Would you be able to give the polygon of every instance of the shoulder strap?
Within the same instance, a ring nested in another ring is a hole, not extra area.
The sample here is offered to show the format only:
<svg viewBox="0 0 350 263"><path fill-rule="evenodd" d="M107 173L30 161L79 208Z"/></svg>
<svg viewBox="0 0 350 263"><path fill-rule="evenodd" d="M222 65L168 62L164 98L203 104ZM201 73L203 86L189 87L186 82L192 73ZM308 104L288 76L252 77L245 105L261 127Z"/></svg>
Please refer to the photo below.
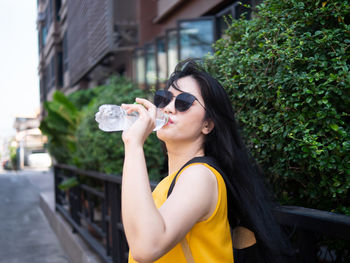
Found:
<svg viewBox="0 0 350 263"><path fill-rule="evenodd" d="M226 177L222 171L219 167L214 158L206 156L201 156L203 157L195 157L190 160L187 162L180 168L172 181L168 191L167 197L169 197L172 192L176 182L176 180L179 175L185 167L193 163L205 163L211 166L217 170L223 177L226 184Z"/></svg>
<svg viewBox="0 0 350 263"><path fill-rule="evenodd" d="M234 218L229 216L230 225L233 229L233 246L237 249L241 249L249 247L255 244L256 242L255 236L253 232L246 228L244 222L242 222L234 224ZM177 173L173 179L168 191L167 197L169 197L172 192L176 182L176 180L179 175L185 167L193 163L205 163L209 165L215 169L220 173L224 180L227 190L228 197L228 201L230 200L229 197L234 191L234 188L230 182L225 174L220 167L217 162L213 157L204 156L202 157L195 157L187 162L179 169ZM228 214L238 212L236 211L231 212L229 208ZM231 200L233 198L232 194L231 196Z"/></svg>

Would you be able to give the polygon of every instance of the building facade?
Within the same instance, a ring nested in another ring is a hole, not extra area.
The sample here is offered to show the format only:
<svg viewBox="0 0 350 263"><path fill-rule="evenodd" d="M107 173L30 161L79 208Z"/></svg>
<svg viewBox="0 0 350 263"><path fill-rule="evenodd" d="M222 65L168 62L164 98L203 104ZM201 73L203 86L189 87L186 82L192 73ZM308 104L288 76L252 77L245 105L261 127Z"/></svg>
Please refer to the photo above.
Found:
<svg viewBox="0 0 350 263"><path fill-rule="evenodd" d="M39 112L31 115L23 115L15 117L14 126L13 126L16 130L16 134L12 145L16 148L17 156L17 169L22 169L26 166L27 167L49 167L51 164L51 159L46 151L44 146L47 141L47 137L42 134L39 128L40 123L39 116Z"/></svg>
<svg viewBox="0 0 350 263"><path fill-rule="evenodd" d="M224 16L231 15L234 19L246 12L248 19L250 10L236 1L218 0L76 0L38 0L38 14L37 25L38 31L40 91L41 107L45 101L51 100L54 90L60 90L67 94L78 89L86 89L105 83L109 76L119 74L129 77L139 84L140 88L161 87L178 61L190 57L202 57L212 51L212 43L222 36L226 26ZM255 6L258 0L246 1L241 2Z"/></svg>

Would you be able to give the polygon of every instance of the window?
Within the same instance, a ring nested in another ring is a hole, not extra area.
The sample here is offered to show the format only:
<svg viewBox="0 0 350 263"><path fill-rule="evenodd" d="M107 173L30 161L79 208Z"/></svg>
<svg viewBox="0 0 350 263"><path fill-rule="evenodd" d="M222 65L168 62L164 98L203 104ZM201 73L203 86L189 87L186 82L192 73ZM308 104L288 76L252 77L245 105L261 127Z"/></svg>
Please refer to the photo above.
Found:
<svg viewBox="0 0 350 263"><path fill-rule="evenodd" d="M230 23L232 19L239 19L243 13L245 13L246 19L250 19L251 14L251 10L243 5L239 2L237 2L219 12L216 16L217 16L217 21L218 25L219 35L221 37L224 35L225 31L228 27L227 22ZM243 4L250 4L250 1L243 1Z"/></svg>
<svg viewBox="0 0 350 263"><path fill-rule="evenodd" d="M45 69L44 77L45 79L45 94L49 94L47 93L49 92L51 88L50 83L50 68L48 64Z"/></svg>
<svg viewBox="0 0 350 263"><path fill-rule="evenodd" d="M62 52L58 52L58 56L57 57L58 61L57 65L58 69L57 67L58 83L58 87L63 87L63 56Z"/></svg>
<svg viewBox="0 0 350 263"><path fill-rule="evenodd" d="M246 13L246 18L250 19L250 9L244 6L244 4L249 4L251 0L241 0L243 5L239 2L230 5L218 13L211 13L211 16L207 16L191 19L178 20L177 29L170 29L166 31L165 37L157 37L154 43L146 45L142 48L136 49L134 53L133 62L134 79L141 87L147 86L157 85L157 88L163 88L168 78L173 72L179 60L183 60L189 58L203 58L208 54L213 52L213 44L219 37L223 37L224 32L227 28L226 17L229 24L231 19L236 19L240 18L242 14ZM161 17L156 18L161 20Z"/></svg>
<svg viewBox="0 0 350 263"><path fill-rule="evenodd" d="M67 30L64 34L63 39L63 45L62 43L63 47L63 70L65 73L68 69L68 49L67 34Z"/></svg>
<svg viewBox="0 0 350 263"><path fill-rule="evenodd" d="M44 73L41 79L40 80L40 84L39 82L40 88L40 102L42 102L46 101L46 81L45 70Z"/></svg>
<svg viewBox="0 0 350 263"><path fill-rule="evenodd" d="M157 57L156 55L157 63L157 84L159 85L166 82L167 78L167 62L166 58L165 39L163 38L158 38L156 41L156 51Z"/></svg>
<svg viewBox="0 0 350 263"><path fill-rule="evenodd" d="M174 30L169 30L166 35L167 39L166 41L167 45L166 49L167 55L167 63L168 75L169 77L174 70L178 62L178 33L176 29L172 29Z"/></svg>
<svg viewBox="0 0 350 263"><path fill-rule="evenodd" d="M137 53L134 49L132 60L132 68L133 72L132 74L132 78L135 83L137 83Z"/></svg>
<svg viewBox="0 0 350 263"><path fill-rule="evenodd" d="M147 85L151 86L156 84L156 67L155 50L155 46L154 44L150 44L145 46L145 50L146 66L146 81Z"/></svg>
<svg viewBox="0 0 350 263"><path fill-rule="evenodd" d="M39 37L38 41L39 49L39 54L45 44L46 39L47 29L45 28L47 23L46 22L47 17L46 16L46 11L44 12L39 12L38 14L37 21L39 26L39 30L38 37Z"/></svg>
<svg viewBox="0 0 350 263"><path fill-rule="evenodd" d="M61 6L61 0L56 0L55 11L56 20L59 21L60 21L60 17L59 13Z"/></svg>
<svg viewBox="0 0 350 263"><path fill-rule="evenodd" d="M212 16L207 18L202 18L190 20L185 20L179 21L178 25L179 29L180 49L180 60L182 60L190 57L195 58L201 58L205 56L208 52L212 52L212 45L215 39L215 20Z"/></svg>
<svg viewBox="0 0 350 263"><path fill-rule="evenodd" d="M42 48L42 40L41 42L42 35L42 31L39 27L38 38L38 51L39 55L40 55Z"/></svg>
<svg viewBox="0 0 350 263"><path fill-rule="evenodd" d="M46 23L47 21L46 26L49 28L52 22L52 0L49 0L48 3L48 4L46 8L46 19L47 17Z"/></svg>
<svg viewBox="0 0 350 263"><path fill-rule="evenodd" d="M45 24L42 29L41 40L42 42L41 43L43 48L46 44L46 40L47 38L48 28L46 22L45 23Z"/></svg>
<svg viewBox="0 0 350 263"><path fill-rule="evenodd" d="M137 49L136 52L136 81L140 86L140 87L144 88L145 82L145 63L144 50L142 49Z"/></svg>
<svg viewBox="0 0 350 263"><path fill-rule="evenodd" d="M55 71L56 66L55 63L56 62L55 59L55 55L51 58L50 65L50 88L51 90L54 86L55 87L56 76Z"/></svg>

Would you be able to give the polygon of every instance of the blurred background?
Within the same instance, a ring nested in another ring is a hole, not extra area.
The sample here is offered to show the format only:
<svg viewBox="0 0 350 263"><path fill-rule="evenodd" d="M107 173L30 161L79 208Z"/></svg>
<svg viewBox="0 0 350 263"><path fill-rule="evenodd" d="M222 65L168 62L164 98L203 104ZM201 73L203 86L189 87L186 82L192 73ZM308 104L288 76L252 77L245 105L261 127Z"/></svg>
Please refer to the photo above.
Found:
<svg viewBox="0 0 350 263"><path fill-rule="evenodd" d="M109 83L111 76L119 75L131 79L143 90L163 87L167 78L179 60L189 57L203 57L212 51L212 44L222 36L227 26L223 17L228 15L239 18L245 11L248 18L250 11L239 2L225 1L206 1L205 5L187 1L94 1L40 0L21 3L6 0L1 2L1 27L4 41L1 42L1 104L0 149L2 166L8 168L11 163L14 169L18 169L35 164L39 165L41 158L44 166L52 163L44 148L47 139L38 128L45 115L44 105L46 101L51 101L56 90L68 95L77 90L84 90ZM259 1L249 1L254 7Z"/></svg>
<svg viewBox="0 0 350 263"><path fill-rule="evenodd" d="M0 87L1 91L0 100L0 155L1 167L11 168L11 155L15 158L16 151L23 158L18 161L18 166L24 166L24 164L34 166L46 166L50 164L50 157L44 153L43 145L45 140L38 128L39 124L40 103L38 67L37 13L37 3L34 1L20 1L22 2L4 0L0 2L0 23L2 38L0 45Z"/></svg>

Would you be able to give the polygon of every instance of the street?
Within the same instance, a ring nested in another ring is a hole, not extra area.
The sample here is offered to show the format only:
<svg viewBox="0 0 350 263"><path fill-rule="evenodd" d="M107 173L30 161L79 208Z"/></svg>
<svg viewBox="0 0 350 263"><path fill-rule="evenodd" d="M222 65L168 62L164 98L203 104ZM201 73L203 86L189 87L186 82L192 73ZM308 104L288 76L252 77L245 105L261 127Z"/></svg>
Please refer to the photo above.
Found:
<svg viewBox="0 0 350 263"><path fill-rule="evenodd" d="M39 206L39 192L53 191L53 180L51 170L25 170L17 172L0 170L0 263L70 263L69 259L63 250L56 236Z"/></svg>

